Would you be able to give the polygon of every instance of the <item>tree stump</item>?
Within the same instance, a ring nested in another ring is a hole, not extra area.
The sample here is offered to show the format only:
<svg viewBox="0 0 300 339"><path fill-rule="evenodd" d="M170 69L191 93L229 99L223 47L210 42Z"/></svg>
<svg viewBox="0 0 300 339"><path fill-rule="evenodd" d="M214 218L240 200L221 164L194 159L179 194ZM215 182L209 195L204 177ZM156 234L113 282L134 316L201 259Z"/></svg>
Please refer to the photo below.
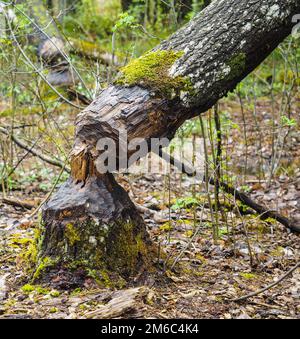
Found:
<svg viewBox="0 0 300 339"><path fill-rule="evenodd" d="M112 174L88 177L84 184L71 178L64 184L60 188L50 201L44 207L42 213L41 232L38 244L38 255L32 279L36 281L50 282L58 287L66 288L83 285L87 277L93 278L97 283L107 286L120 286L147 270L151 270L155 249L148 236L144 222L125 190L116 182Z"/></svg>

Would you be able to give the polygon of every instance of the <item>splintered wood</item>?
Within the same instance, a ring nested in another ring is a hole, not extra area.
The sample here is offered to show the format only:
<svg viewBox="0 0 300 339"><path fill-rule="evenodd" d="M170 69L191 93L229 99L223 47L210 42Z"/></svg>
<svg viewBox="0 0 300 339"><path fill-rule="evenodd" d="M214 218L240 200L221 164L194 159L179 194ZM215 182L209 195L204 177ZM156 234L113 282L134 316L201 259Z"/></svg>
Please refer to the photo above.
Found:
<svg viewBox="0 0 300 339"><path fill-rule="evenodd" d="M111 298L107 304L102 304L95 310L88 312L84 314L83 318L106 319L110 318L127 317L137 317L141 316L144 308L144 301L147 297L150 292L149 288L143 287L136 287L138 288L133 288L114 292L111 296Z"/></svg>

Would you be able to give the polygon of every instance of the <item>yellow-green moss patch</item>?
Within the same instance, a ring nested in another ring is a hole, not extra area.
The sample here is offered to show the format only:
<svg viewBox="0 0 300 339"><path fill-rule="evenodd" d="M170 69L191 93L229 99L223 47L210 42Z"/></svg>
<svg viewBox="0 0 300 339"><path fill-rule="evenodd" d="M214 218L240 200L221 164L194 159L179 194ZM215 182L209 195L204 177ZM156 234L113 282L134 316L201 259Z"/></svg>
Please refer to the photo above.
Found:
<svg viewBox="0 0 300 339"><path fill-rule="evenodd" d="M69 223L68 223L65 228L65 233L68 240L71 246L72 246L78 241L80 241L80 237L77 230L76 229L73 224Z"/></svg>
<svg viewBox="0 0 300 339"><path fill-rule="evenodd" d="M22 292L26 293L27 294L28 294L34 291L35 290L35 286L29 284L25 284L25 285L21 287Z"/></svg>
<svg viewBox="0 0 300 339"><path fill-rule="evenodd" d="M167 232L172 231L174 227L173 226L170 221L168 221L166 222L162 225L159 227L160 231Z"/></svg>
<svg viewBox="0 0 300 339"><path fill-rule="evenodd" d="M98 59L102 59L105 54L106 54L104 50L103 49L99 47L99 45L89 41L72 38L69 38L69 41L74 50L80 55L83 55L84 57Z"/></svg>
<svg viewBox="0 0 300 339"><path fill-rule="evenodd" d="M15 237L14 242L15 243L20 243L25 246L17 257L16 261L17 265L23 269L26 273L31 273L37 261L38 250L37 243L40 236L40 232L38 228L34 230L35 234L34 239L28 238L22 238L21 241L17 241Z"/></svg>
<svg viewBox="0 0 300 339"><path fill-rule="evenodd" d="M253 273L241 272L240 275L242 277L245 279L249 280L250 279L254 279L258 277L254 274Z"/></svg>
<svg viewBox="0 0 300 339"><path fill-rule="evenodd" d="M40 262L39 264L35 270L32 280L34 281L39 278L42 273L48 268L55 266L56 263L57 262L49 257L44 257Z"/></svg>
<svg viewBox="0 0 300 339"><path fill-rule="evenodd" d="M169 71L172 66L175 62L178 59L183 55L183 51L160 50L153 52L149 52L139 58L132 61L126 66L121 69L121 75L117 82L117 84L130 86L139 85L152 89L160 94L160 95L171 96L181 91L190 91L192 87L189 79L184 77L178 76L174 77L170 76Z"/></svg>
<svg viewBox="0 0 300 339"><path fill-rule="evenodd" d="M26 294L30 294L30 293L35 291L37 294L41 295L45 295L51 292L50 291L48 288L41 287L43 286L37 285L26 284L21 287L22 292Z"/></svg>

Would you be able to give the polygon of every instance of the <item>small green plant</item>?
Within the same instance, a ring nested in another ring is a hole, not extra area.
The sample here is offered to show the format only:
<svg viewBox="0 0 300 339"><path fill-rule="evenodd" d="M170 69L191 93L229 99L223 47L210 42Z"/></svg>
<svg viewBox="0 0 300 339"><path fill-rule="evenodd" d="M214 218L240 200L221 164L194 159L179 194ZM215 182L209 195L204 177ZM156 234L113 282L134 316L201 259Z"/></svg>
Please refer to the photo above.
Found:
<svg viewBox="0 0 300 339"><path fill-rule="evenodd" d="M174 203L171 207L171 210L175 210L191 208L199 205L199 200L193 197L184 197L186 198L181 198L176 200L175 205Z"/></svg>
<svg viewBox="0 0 300 339"><path fill-rule="evenodd" d="M289 118L286 116L282 116L281 118L281 122L284 127L293 127L297 125L297 123L295 119L293 118Z"/></svg>
<svg viewBox="0 0 300 339"><path fill-rule="evenodd" d="M219 236L227 235L228 233L228 228L226 227L221 227L217 230L219 231Z"/></svg>
<svg viewBox="0 0 300 339"><path fill-rule="evenodd" d="M82 289L79 287L76 288L72 291L70 295L72 296L76 296L82 292Z"/></svg>
<svg viewBox="0 0 300 339"><path fill-rule="evenodd" d="M25 284L25 285L21 287L22 292L25 292L23 293L28 294L34 291L35 290L35 286L29 284Z"/></svg>
<svg viewBox="0 0 300 339"><path fill-rule="evenodd" d="M115 32L123 28L129 28L133 29L138 27L139 25L136 21L135 17L131 15L127 12L124 12L119 15L118 21L117 21L112 29L113 32Z"/></svg>

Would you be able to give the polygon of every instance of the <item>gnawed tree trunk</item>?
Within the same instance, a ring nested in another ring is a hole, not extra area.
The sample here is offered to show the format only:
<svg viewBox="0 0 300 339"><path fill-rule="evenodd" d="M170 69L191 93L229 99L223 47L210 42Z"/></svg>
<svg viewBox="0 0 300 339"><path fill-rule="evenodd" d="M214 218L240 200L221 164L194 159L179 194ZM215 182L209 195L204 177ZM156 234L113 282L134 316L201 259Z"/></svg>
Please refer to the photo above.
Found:
<svg viewBox="0 0 300 339"><path fill-rule="evenodd" d="M144 138L149 142L151 138L160 137L172 138L178 128L184 121L205 111L229 91L234 89L237 84L266 58L292 30L292 16L300 10L300 0L225 0L213 2L194 19L151 52L132 62L122 70L116 84L105 89L94 102L78 115L76 126L75 142L71 158L71 177L44 207L42 215L42 233L39 243L39 250L34 278L41 279L52 278L52 282L67 277L77 283L92 269L98 279L106 280L102 273L110 276L117 275L128 281L139 272L152 268L151 261L155 257L152 245L147 236L144 223L126 193L115 181L112 174L100 174L96 168L96 160L100 153L95 146L99 139L107 137L118 142L120 131L127 131L128 142L138 137Z"/></svg>
<svg viewBox="0 0 300 339"><path fill-rule="evenodd" d="M124 279L128 279L141 274L143 270L151 268L154 251L142 219L139 213L123 188L116 183L112 174L108 174L102 177L92 176L86 181L84 186L71 178L61 187L60 193L55 195L43 211L42 240L40 245L41 257L34 278L43 278L44 269L59 287L70 287L83 284L87 275L102 283L111 287L124 285Z"/></svg>

